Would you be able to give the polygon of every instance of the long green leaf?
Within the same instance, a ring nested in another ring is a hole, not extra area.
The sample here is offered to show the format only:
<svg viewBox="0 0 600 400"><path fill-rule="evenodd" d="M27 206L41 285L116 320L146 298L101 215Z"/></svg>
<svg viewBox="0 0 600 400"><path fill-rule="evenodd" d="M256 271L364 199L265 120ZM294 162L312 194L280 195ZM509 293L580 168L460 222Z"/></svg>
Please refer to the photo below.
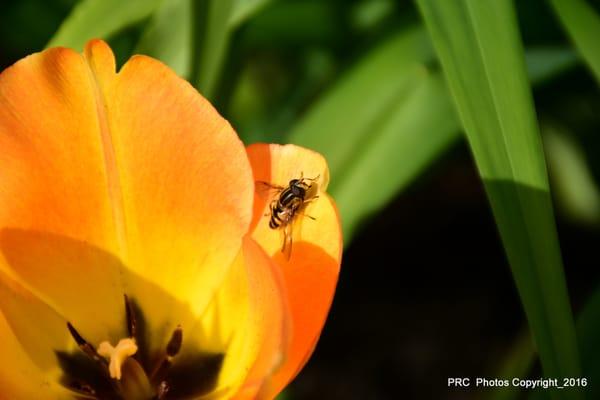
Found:
<svg viewBox="0 0 600 400"><path fill-rule="evenodd" d="M433 51L430 46L426 34L422 28L412 28L394 36L364 57L363 61L349 71L333 90L323 97L312 107L310 112L295 125L289 135L289 141L320 151L327 157L332 177L332 184L341 175L359 148L359 142L366 143L371 139L365 133L386 114L393 105L393 101L414 87L414 82L407 78L407 74L426 61L433 59Z"/></svg>
<svg viewBox="0 0 600 400"><path fill-rule="evenodd" d="M568 217L577 222L597 226L600 222L600 191L589 167L583 150L566 129L553 122L548 122L542 125L544 136L544 146L546 151L553 193L560 210Z"/></svg>
<svg viewBox="0 0 600 400"><path fill-rule="evenodd" d="M232 30L238 27L251 16L258 11L268 4L271 0L237 0L234 2L234 6L229 18L228 23L229 29Z"/></svg>
<svg viewBox="0 0 600 400"><path fill-rule="evenodd" d="M228 23L232 13L234 0L209 0L204 9L205 14L202 26L202 32L197 36L196 51L198 52L199 60L197 64L196 78L195 80L197 88L205 96L210 99L214 97L222 66L224 62L231 32L229 28Z"/></svg>
<svg viewBox="0 0 600 400"><path fill-rule="evenodd" d="M147 25L137 46L135 52L148 55L161 60L168 65L181 76L187 78L191 71L193 29L192 24L192 0L169 0L163 2L156 11Z"/></svg>
<svg viewBox="0 0 600 400"><path fill-rule="evenodd" d="M576 54L570 48L562 47L534 47L526 49L525 59L527 64L528 74L532 84L536 85L554 77L576 65L579 61Z"/></svg>
<svg viewBox="0 0 600 400"><path fill-rule="evenodd" d="M344 225L344 236L348 241L362 220L388 203L393 197L416 177L459 137L460 127L443 83L438 74L432 74L422 67L406 74L405 78L413 84L407 93L401 93L391 101L391 107L372 128L368 136L369 142L360 147L353 159L332 183L331 192L338 204Z"/></svg>
<svg viewBox="0 0 600 400"><path fill-rule="evenodd" d="M66 46L81 51L88 40L95 38L107 39L125 28L150 16L160 4L161 0L129 0L125 1L115 0L83 0L75 6L72 12L64 21L54 36L47 45L48 47L59 46Z"/></svg>
<svg viewBox="0 0 600 400"><path fill-rule="evenodd" d="M577 345L554 219L542 146L525 70L525 65L513 5L509 0L461 0L453 1L417 0L441 62L451 92L486 190L540 357L545 375L549 377L579 376L580 369ZM555 398L581 399L579 393L555 391Z"/></svg>
<svg viewBox="0 0 600 400"><path fill-rule="evenodd" d="M600 38L600 17L593 8L584 0L550 0L557 14L566 30L587 64L594 74L597 81L600 82L600 43L598 39Z"/></svg>

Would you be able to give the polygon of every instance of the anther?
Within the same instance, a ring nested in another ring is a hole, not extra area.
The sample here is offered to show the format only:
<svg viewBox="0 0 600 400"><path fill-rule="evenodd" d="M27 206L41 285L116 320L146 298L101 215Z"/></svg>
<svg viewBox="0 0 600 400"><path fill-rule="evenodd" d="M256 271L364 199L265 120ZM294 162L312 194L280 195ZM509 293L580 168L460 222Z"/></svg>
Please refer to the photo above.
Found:
<svg viewBox="0 0 600 400"><path fill-rule="evenodd" d="M67 326L69 331L71 335L79 346L81 347L87 345L88 345L87 341L83 338L73 326L70 322L67 322Z"/></svg>
<svg viewBox="0 0 600 400"><path fill-rule="evenodd" d="M70 322L67 322L67 326L70 333L73 338L81 350L87 355L91 358L100 363L104 365L108 365L107 364L106 360L99 355L96 351L93 346L86 341L73 326Z"/></svg>
<svg viewBox="0 0 600 400"><path fill-rule="evenodd" d="M125 293L124 297L125 307L126 313L127 327L129 335L132 339L136 337L137 325L135 314L133 307L127 295Z"/></svg>
<svg viewBox="0 0 600 400"><path fill-rule="evenodd" d="M177 326L177 327L172 334L171 338L167 345L166 352L168 357L173 357L178 354L181 348L182 342L182 330L181 326Z"/></svg>
<svg viewBox="0 0 600 400"><path fill-rule="evenodd" d="M178 327L174 330L166 348L166 354L160 361L152 372L150 377L151 381L156 382L161 381L165 375L172 363L172 358L178 354L181 348L183 337L182 329L181 326L176 326Z"/></svg>

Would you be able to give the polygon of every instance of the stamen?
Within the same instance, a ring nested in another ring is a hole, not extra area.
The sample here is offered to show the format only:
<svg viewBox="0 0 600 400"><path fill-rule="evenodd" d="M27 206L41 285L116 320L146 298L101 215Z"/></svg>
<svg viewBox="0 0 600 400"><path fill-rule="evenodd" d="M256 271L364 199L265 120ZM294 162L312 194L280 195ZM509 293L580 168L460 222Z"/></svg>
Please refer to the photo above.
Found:
<svg viewBox="0 0 600 400"><path fill-rule="evenodd" d="M137 323L133 307L127 295L125 293L124 297L126 314L128 333L131 338L136 338L137 328Z"/></svg>
<svg viewBox="0 0 600 400"><path fill-rule="evenodd" d="M79 333L73 326L70 322L67 322L67 326L70 333L82 351L91 358L100 363L106 365L106 361L98 354L91 344L88 343Z"/></svg>
<svg viewBox="0 0 600 400"><path fill-rule="evenodd" d="M166 354L160 361L152 372L149 378L154 382L160 382L163 378L172 363L172 358L178 354L180 350L182 345L183 335L181 326L176 326L178 327L174 330L166 348Z"/></svg>
<svg viewBox="0 0 600 400"><path fill-rule="evenodd" d="M173 357L178 354L181 348L182 342L182 330L181 326L177 326L177 327L172 334L170 341L168 342L166 352L169 357Z"/></svg>
<svg viewBox="0 0 600 400"><path fill-rule="evenodd" d="M120 380L122 375L121 367L127 358L135 354L138 349L134 339L130 338L126 338L120 340L116 347L114 347L107 341L101 342L97 350L97 353L105 358L109 359L109 372L112 379Z"/></svg>

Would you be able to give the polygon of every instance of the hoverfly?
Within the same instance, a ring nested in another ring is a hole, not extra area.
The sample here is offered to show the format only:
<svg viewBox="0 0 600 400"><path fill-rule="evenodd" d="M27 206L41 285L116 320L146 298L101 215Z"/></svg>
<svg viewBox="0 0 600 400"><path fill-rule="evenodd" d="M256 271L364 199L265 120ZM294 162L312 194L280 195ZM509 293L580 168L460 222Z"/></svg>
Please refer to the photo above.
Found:
<svg viewBox="0 0 600 400"><path fill-rule="evenodd" d="M280 186L265 182L258 182L269 188L276 190L276 196L271 202L269 206L270 212L265 215L270 217L269 222L269 227L274 230L281 229L284 236L281 251L289 261L291 255L293 223L297 215L301 215L314 220L315 218L302 213L302 211L308 203L315 200L319 197L313 193L313 186L318 177L312 178L305 178L301 176L299 179L292 179L286 187Z"/></svg>

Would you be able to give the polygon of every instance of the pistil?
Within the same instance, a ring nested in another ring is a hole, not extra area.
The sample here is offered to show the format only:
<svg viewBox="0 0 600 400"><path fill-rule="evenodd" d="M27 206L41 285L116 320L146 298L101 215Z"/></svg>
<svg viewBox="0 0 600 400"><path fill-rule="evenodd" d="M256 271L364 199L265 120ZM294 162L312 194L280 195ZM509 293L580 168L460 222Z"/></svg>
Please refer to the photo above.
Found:
<svg viewBox="0 0 600 400"><path fill-rule="evenodd" d="M111 378L119 380L121 379L122 375L121 367L127 358L133 355L137 352L138 348L134 338L126 338L120 340L114 348L107 340L103 342L98 346L97 353L109 360L109 371Z"/></svg>

